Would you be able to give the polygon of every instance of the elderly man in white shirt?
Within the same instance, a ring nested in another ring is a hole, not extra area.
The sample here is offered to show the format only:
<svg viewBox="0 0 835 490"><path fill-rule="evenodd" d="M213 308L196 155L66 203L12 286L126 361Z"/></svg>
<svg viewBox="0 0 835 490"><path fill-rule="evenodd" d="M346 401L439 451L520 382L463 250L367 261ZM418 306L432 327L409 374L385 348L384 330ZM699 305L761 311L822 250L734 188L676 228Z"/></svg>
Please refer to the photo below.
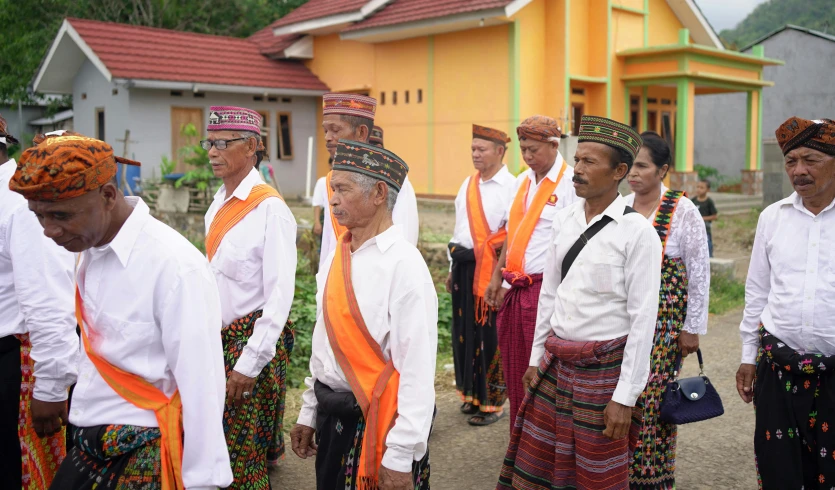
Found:
<svg viewBox="0 0 835 490"><path fill-rule="evenodd" d="M647 382L658 304L662 253L659 237L647 220L629 207L617 191L619 182L626 176L641 145L641 137L629 126L604 118L584 116L580 122L573 180L580 201L560 212L556 217L543 280L532 352L524 381L529 390L518 415L497 488L571 488L595 490L629 489L628 466L631 459L627 440L634 407Z"/></svg>
<svg viewBox="0 0 835 490"><path fill-rule="evenodd" d="M149 208L140 198L123 196L115 180L117 163L138 164L115 156L111 147L102 141L82 136L52 136L24 152L9 188L23 195L43 228L43 234L68 251L81 254L77 269L76 320L81 325L82 345L78 382L73 393L69 420L75 427L75 445L55 475L52 488L64 490L131 488L139 484L167 488L211 489L233 483L221 420L225 386L220 335L221 319L217 286L206 259L183 236L150 216Z"/></svg>
<svg viewBox="0 0 835 490"><path fill-rule="evenodd" d="M290 210L276 190L264 183L256 167L263 147L260 132L262 115L250 109L228 106L212 106L210 110L207 139L200 143L207 150L214 175L223 181L205 217L206 231L206 250L220 293L223 322L222 336L227 383L227 400L223 419L235 482L232 489L265 490L269 488L268 462L276 461L284 454L283 431L283 408L286 389L284 374L293 345L294 333L288 319L294 294L296 262L296 222Z"/></svg>
<svg viewBox="0 0 835 490"><path fill-rule="evenodd" d="M0 162L6 162L0 165L0 312L0 405L0 472L9 488L24 488L24 481L32 488L48 488L65 454L68 388L76 381L79 344L74 313L73 282L74 257L42 234L42 228L23 197L9 189L9 182L17 167L15 160L8 158L7 147L18 142L13 136L7 133L5 120L0 115Z"/></svg>
<svg viewBox="0 0 835 490"><path fill-rule="evenodd" d="M293 451L301 458L316 456L317 490L378 488L382 490L429 489L428 439L434 412L434 379L437 344L437 297L429 270L418 250L403 237L400 227L392 223L391 212L409 167L395 154L366 143L340 140L334 157L332 211L347 230L317 276L319 288L317 323L313 335L310 369L298 422L291 433Z"/></svg>
<svg viewBox="0 0 835 490"><path fill-rule="evenodd" d="M465 179L455 200L455 227L449 247L451 266L446 285L447 290L452 296L453 322L452 326L453 354L457 392L463 401L460 411L471 416L468 421L471 425L480 426L490 425L503 415L503 406L507 398L496 329L496 311L486 303L485 294L497 262L497 254L503 245L506 236L505 219L516 189L516 180L503 163L507 143L511 140L503 131L474 124L471 148L475 174Z"/></svg>
<svg viewBox="0 0 835 490"><path fill-rule="evenodd" d="M832 454L835 438L835 401L835 296L835 176L835 122L831 120L807 120L792 116L776 130L777 140L784 154L786 172L795 189L792 195L766 208L759 218L746 285L746 304L740 328L742 340L742 361L736 376L738 393L744 402L756 404L754 446L758 470L763 489L828 488L835 483L835 461Z"/></svg>

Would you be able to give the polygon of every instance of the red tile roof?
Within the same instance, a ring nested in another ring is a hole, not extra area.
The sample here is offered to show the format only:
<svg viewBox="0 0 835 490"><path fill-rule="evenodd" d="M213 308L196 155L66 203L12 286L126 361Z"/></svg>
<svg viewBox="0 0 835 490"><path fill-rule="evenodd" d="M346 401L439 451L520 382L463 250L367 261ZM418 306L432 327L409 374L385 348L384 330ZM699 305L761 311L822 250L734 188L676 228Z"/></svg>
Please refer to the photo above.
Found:
<svg viewBox="0 0 835 490"><path fill-rule="evenodd" d="M247 39L181 32L169 30L71 18L67 20L89 46L115 78L172 81L255 87L327 91L328 87L300 62L285 60L272 60L262 55L258 44Z"/></svg>
<svg viewBox="0 0 835 490"><path fill-rule="evenodd" d="M251 35L248 40L258 45L260 52L265 56L279 55L299 39L304 36L299 34L290 34L278 36L274 35L272 27L269 26Z"/></svg>
<svg viewBox="0 0 835 490"><path fill-rule="evenodd" d="M344 29L345 32L369 28L393 25L478 11L506 7L513 0L460 0L448 1L426 0L394 0L382 9L367 18Z"/></svg>
<svg viewBox="0 0 835 490"><path fill-rule="evenodd" d="M308 0L307 2L280 19L274 22L270 27L274 28L314 19L351 12L359 11L369 0Z"/></svg>

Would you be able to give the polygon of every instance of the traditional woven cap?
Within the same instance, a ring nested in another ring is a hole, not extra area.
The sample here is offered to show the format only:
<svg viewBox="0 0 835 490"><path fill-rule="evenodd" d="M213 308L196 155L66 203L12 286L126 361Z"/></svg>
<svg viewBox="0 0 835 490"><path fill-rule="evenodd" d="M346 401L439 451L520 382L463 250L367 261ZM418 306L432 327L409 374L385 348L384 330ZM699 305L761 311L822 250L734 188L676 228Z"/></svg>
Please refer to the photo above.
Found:
<svg viewBox="0 0 835 490"><path fill-rule="evenodd" d="M517 128L517 136L521 139L528 139L545 142L552 141L552 138L561 138L562 134L561 130L556 120L550 117L539 115L535 115L524 120Z"/></svg>
<svg viewBox="0 0 835 490"><path fill-rule="evenodd" d="M829 119L813 120L808 120L796 117L791 117L780 126L775 132L780 147L784 155L798 147L803 146L824 152L830 155L835 155L835 121Z"/></svg>
<svg viewBox="0 0 835 490"><path fill-rule="evenodd" d="M339 140L333 162L333 170L340 170L361 173L383 181L399 192L408 173L408 166L401 158L389 151L367 143L348 140Z"/></svg>
<svg viewBox="0 0 835 490"><path fill-rule="evenodd" d="M18 140L13 136L8 133L8 126L6 120L0 114L0 144L8 145L19 144Z"/></svg>
<svg viewBox="0 0 835 490"><path fill-rule="evenodd" d="M475 138L491 141L501 145L505 145L511 141L507 134L505 132L495 129L474 124L472 126L472 137Z"/></svg>
<svg viewBox="0 0 835 490"><path fill-rule="evenodd" d="M639 133L629 126L624 124L610 119L594 116L584 116L581 118L578 135L578 143L586 141L596 142L605 144L611 147L623 149L633 157L634 159L643 143Z"/></svg>
<svg viewBox="0 0 835 490"><path fill-rule="evenodd" d="M375 116L377 102L374 98L357 94L339 93L328 93L323 96L323 115L335 114L342 115L355 116L373 120Z"/></svg>
<svg viewBox="0 0 835 490"><path fill-rule="evenodd" d="M368 140L370 144L375 145L381 148L384 148L383 129L378 126L374 126L370 134Z"/></svg>
<svg viewBox="0 0 835 490"><path fill-rule="evenodd" d="M246 108L230 106L211 106L209 116L207 131L246 131L253 132L260 135L262 118L258 112Z"/></svg>
<svg viewBox="0 0 835 490"><path fill-rule="evenodd" d="M60 201L75 198L97 189L109 182L117 174L117 162L126 164L140 166L137 162L114 156L112 148L103 141L79 135L46 136L38 145L25 150L22 154L15 173L9 184L10 189L21 194L28 200L43 201Z"/></svg>

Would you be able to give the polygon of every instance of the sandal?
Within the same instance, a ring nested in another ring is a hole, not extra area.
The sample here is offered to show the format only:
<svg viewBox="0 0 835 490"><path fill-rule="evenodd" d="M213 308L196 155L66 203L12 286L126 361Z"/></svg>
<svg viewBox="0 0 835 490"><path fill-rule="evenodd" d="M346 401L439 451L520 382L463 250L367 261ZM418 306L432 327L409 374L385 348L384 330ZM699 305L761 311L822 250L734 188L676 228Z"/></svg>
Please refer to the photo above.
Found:
<svg viewBox="0 0 835 490"><path fill-rule="evenodd" d="M468 423L473 426L487 426L492 424L496 422L504 416L504 411L498 413L488 413L480 412L469 419Z"/></svg>
<svg viewBox="0 0 835 490"><path fill-rule="evenodd" d="M477 406L475 406L471 403L466 402L468 403L463 403L461 407L460 408L461 413L465 414L470 415L478 413L479 410Z"/></svg>

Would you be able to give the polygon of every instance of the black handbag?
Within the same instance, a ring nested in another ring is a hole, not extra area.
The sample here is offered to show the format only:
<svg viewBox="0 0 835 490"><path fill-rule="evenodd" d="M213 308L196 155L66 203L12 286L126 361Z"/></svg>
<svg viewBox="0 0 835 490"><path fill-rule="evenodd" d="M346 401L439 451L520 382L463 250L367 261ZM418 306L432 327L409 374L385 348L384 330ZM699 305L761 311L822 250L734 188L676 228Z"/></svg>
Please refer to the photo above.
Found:
<svg viewBox="0 0 835 490"><path fill-rule="evenodd" d="M698 349L697 353L700 370L699 376L681 379L669 382L662 396L659 419L664 422L677 425L702 421L721 416L724 412L723 404L718 393L704 372L702 352ZM678 365L681 369L681 360Z"/></svg>

